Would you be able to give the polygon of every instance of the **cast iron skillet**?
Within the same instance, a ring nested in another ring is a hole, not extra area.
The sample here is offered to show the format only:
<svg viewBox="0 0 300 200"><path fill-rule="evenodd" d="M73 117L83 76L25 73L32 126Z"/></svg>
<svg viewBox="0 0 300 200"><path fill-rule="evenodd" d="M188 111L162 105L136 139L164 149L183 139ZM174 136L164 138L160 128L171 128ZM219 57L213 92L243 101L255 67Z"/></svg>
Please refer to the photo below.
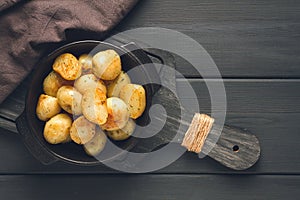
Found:
<svg viewBox="0 0 300 200"><path fill-rule="evenodd" d="M36 107L39 95L43 93L42 86L44 78L49 74L52 69L52 65L56 57L63 53L71 53L77 57L84 53L97 52L108 49L113 49L121 55L122 67L124 71L127 71L134 67L139 66L137 72L131 76L132 82L143 84L146 91L147 99L147 105L144 113L137 122L140 125L146 125L149 121L148 111L151 105L151 98L157 90L157 85L148 84L144 85L143 83L149 83L152 81L159 82L159 77L154 67L149 69L142 65L146 63L152 63L151 60L144 51L140 49L134 51L130 51L127 49L136 49L134 44L129 44L128 48L119 47L112 44L96 41L80 41L65 45L59 48L40 60L31 75L32 77L27 93L24 112L21 115L17 120L17 129L22 136L25 144L29 150L38 160L44 164L49 164L59 160L82 165L92 165L99 164L101 161L89 156L84 152L82 147L72 142L67 144L52 145L46 142L43 136L43 130L45 122L39 120L36 115ZM117 145L123 149L129 150L134 147L137 141L133 136L124 142L118 142ZM112 159L118 156L119 152L106 157L106 159Z"/></svg>

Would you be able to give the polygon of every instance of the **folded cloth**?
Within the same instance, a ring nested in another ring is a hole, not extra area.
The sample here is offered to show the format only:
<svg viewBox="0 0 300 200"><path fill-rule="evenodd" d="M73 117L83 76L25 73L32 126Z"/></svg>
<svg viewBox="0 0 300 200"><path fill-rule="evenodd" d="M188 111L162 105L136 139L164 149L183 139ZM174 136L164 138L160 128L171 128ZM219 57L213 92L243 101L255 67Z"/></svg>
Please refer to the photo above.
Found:
<svg viewBox="0 0 300 200"><path fill-rule="evenodd" d="M0 95L0 103L5 99L26 76L32 69L38 60L47 50L51 44L57 44L66 40L66 33L70 30L89 32L97 33L99 40L110 30L124 17L137 2L138 0L44 0L36 0L32 1L24 0L0 0L0 86L1 90Z"/></svg>

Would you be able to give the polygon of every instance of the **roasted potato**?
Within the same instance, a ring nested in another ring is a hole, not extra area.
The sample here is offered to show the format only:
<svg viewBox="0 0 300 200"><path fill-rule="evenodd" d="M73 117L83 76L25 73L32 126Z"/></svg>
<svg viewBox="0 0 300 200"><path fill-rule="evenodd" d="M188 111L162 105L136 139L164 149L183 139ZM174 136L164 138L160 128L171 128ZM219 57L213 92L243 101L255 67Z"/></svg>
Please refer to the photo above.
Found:
<svg viewBox="0 0 300 200"><path fill-rule="evenodd" d="M57 98L48 95L42 94L39 97L36 109L36 113L38 118L43 121L46 121L55 115L61 112L61 108L58 102Z"/></svg>
<svg viewBox="0 0 300 200"><path fill-rule="evenodd" d="M108 81L107 84L107 96L110 97L119 97L119 94L121 90L123 87L124 86L130 83L131 83L131 81L129 77L126 73L122 71L118 77L112 81Z"/></svg>
<svg viewBox="0 0 300 200"><path fill-rule="evenodd" d="M80 77L75 81L74 86L81 94L83 94L88 90L95 90L95 88L99 88L101 90L106 94L107 90L106 91L106 87L103 81L99 79L93 74L87 74Z"/></svg>
<svg viewBox="0 0 300 200"><path fill-rule="evenodd" d="M95 133L96 125L93 123L87 120L84 116L80 116L75 120L74 121L72 125L70 131L71 140L78 144L85 144L91 140L94 137Z"/></svg>
<svg viewBox="0 0 300 200"><path fill-rule="evenodd" d="M142 115L145 109L146 105L146 94L144 89L143 86L136 84L126 84L122 89L119 96L128 106L129 111L130 115L131 118L136 119Z"/></svg>
<svg viewBox="0 0 300 200"><path fill-rule="evenodd" d="M121 72L121 61L120 57L115 50L107 50L106 51L102 51L94 55L92 59L93 67L93 73L99 78L105 80L112 80L116 78Z"/></svg>
<svg viewBox="0 0 300 200"><path fill-rule="evenodd" d="M57 97L59 105L67 112L71 114L78 115L82 114L81 104L82 96L74 87L70 86L63 86L58 90L57 95Z"/></svg>
<svg viewBox="0 0 300 200"><path fill-rule="evenodd" d="M80 66L79 62L75 56L69 53L64 53L56 58L54 62L52 67L54 71L61 75L64 79L69 80L74 80L81 76L82 71L81 64Z"/></svg>
<svg viewBox="0 0 300 200"><path fill-rule="evenodd" d="M88 74L92 73L92 58L91 56L87 54L84 54L80 56L78 60L79 60L79 64L81 65L82 70L82 74Z"/></svg>
<svg viewBox="0 0 300 200"><path fill-rule="evenodd" d="M56 144L68 142L70 141L70 130L72 123L72 119L66 114L62 114L62 113L54 116L48 121L46 123L44 129L44 137L47 142L51 144Z"/></svg>
<svg viewBox="0 0 300 200"><path fill-rule="evenodd" d="M110 131L120 129L124 127L125 126L129 119L129 115L128 108L125 102L119 98L115 97L111 97L107 99L107 105L108 117L106 123L102 125L101 126L102 129Z"/></svg>
<svg viewBox="0 0 300 200"><path fill-rule="evenodd" d="M87 154L91 156L95 156L99 154L104 148L107 140L107 138L104 132L98 127L96 127L96 132L94 137L87 143L83 146L84 150Z"/></svg>
<svg viewBox="0 0 300 200"><path fill-rule="evenodd" d="M133 119L129 119L126 125L121 129L116 130L112 131L107 131L107 135L112 139L118 141L127 139L131 136L135 129L136 125L135 121Z"/></svg>
<svg viewBox="0 0 300 200"><path fill-rule="evenodd" d="M129 138L136 128L135 119L142 115L146 106L146 94L143 86L131 83L129 76L121 70L121 59L116 51L110 49L96 53L93 57L87 54L82 54L78 59L73 55L69 53L62 54L56 58L52 66L53 71L48 74L43 83L43 89L45 94L40 95L36 109L36 113L38 118L46 122L43 133L46 141L52 144L58 144L72 141L83 146L84 151L91 156L96 156L103 150L107 140L107 136L114 140L120 141ZM76 115L73 122L69 114ZM59 113L63 110L70 114Z"/></svg>
<svg viewBox="0 0 300 200"><path fill-rule="evenodd" d="M45 93L45 94L56 97L58 89L62 86L65 85L71 85L72 83L72 81L68 81L64 79L58 74L55 72L53 71L48 74L48 76L44 79L43 84L43 89Z"/></svg>
<svg viewBox="0 0 300 200"><path fill-rule="evenodd" d="M101 90L101 89L97 88L94 90L88 90L83 94L81 106L83 115L90 121L96 124L100 125L106 123L108 116L106 97L105 93Z"/></svg>

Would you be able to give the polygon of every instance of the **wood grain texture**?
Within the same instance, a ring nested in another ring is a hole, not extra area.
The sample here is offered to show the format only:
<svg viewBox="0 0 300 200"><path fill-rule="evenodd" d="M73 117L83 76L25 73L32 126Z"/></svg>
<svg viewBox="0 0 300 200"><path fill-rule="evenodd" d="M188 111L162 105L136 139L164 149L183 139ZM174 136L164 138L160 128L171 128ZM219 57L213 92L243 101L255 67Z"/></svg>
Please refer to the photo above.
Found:
<svg viewBox="0 0 300 200"><path fill-rule="evenodd" d="M212 83L217 82L224 81L227 99L227 112L234 112L241 113L245 112L258 113L291 113L300 112L300 105L294 102L300 101L300 80L296 79L226 79L222 80L212 79L208 79L204 80L200 79L186 79L188 80L178 79L176 84L177 92L182 104L186 109L191 107L193 112L199 112L199 108L202 113L207 113L211 112L210 96L205 81L208 81ZM0 117L9 119L9 120L14 121L20 115L24 108L24 101L26 93L26 85L29 82L25 82L19 86L0 106ZM196 95L195 97L192 97L187 89L189 84L191 85ZM196 96L197 100L198 101L194 101Z"/></svg>
<svg viewBox="0 0 300 200"><path fill-rule="evenodd" d="M253 1L249 0L238 1L234 0L152 0L150 1L140 1L128 16L116 27L115 32L146 26L163 27L183 32L197 41L205 48L215 61L223 77L231 79L225 81L228 104L226 123L232 125L245 128L256 135L260 139L262 150L261 159L254 167L242 172L232 172L207 156L200 160L196 154L187 153L167 167L156 172L160 174L138 176L119 173L104 166L82 167L59 162L45 167L33 158L17 135L4 129L16 130L13 123L21 110L26 88L21 86L5 103L0 105L0 159L0 189L1 199L53 199L60 198L69 199L88 198L129 199L187 199L260 199L294 199L299 196L300 154L299 137L300 123L299 91L300 63L300 42L300 1L288 0ZM208 91L201 77L186 61L176 57L177 69L186 76L194 79L189 81L195 89L201 112L209 113L211 111ZM194 100L187 97L184 85L177 81L179 96L189 105ZM85 38L97 39L97 35L85 35ZM74 35L71 29L67 34L67 39ZM192 105L195 111L199 110L196 105Z"/></svg>
<svg viewBox="0 0 300 200"><path fill-rule="evenodd" d="M198 156L202 158L207 155L217 161L221 164L231 169L238 170L245 170L253 166L258 160L260 156L260 146L258 138L254 135L248 131L244 130L244 129L226 125L221 125L214 123L214 119L207 115L203 114L196 113L193 118L190 124L188 129L185 133L182 141L181 146L185 147L189 152L193 152L200 155Z"/></svg>
<svg viewBox="0 0 300 200"><path fill-rule="evenodd" d="M300 100L300 79L226 79L222 80L212 79L200 80L202 79L189 79L188 82L184 80L177 80L177 93L184 107L188 108L190 107L194 110L200 109L200 112L206 113L211 111L211 98L208 90L205 81L210 82L212 85L223 80L225 88L227 101L227 112L246 113L294 113L300 111L299 103L295 103ZM187 90L187 84L190 84L194 90L198 101L194 101L194 97L190 96L190 91ZM216 111L222 111L221 106L216 107Z"/></svg>
<svg viewBox="0 0 300 200"><path fill-rule="evenodd" d="M251 200L255 199L260 200L271 199L276 200L289 199L300 195L300 191L298 187L300 183L300 176L245 176L185 175L94 175L50 175L52 176L42 175L38 176L32 175L23 176L9 175L7 176L0 176L0 189L1 197L7 200L23 198L23 200L42 199L46 200L59 199L71 200L76 199L137 199L152 200L163 199L178 200L183 199L196 200L200 199L229 200L236 199Z"/></svg>
<svg viewBox="0 0 300 200"><path fill-rule="evenodd" d="M283 1L281 0L259 1L243 0L244 1L228 0L216 0L212 1L208 0L201 1L189 0L183 1L175 0L152 0L150 1L141 1L131 13L116 28L116 32L142 27L161 27L179 31L189 36L197 41L205 48L215 61L223 77L242 77L246 78L251 77L274 77L283 78L300 77L299 67L300 59L299 55L300 51L299 41L300 37L300 26L299 22L300 14L300 2L292 0ZM199 77L199 74L191 68L187 68L187 63L179 59L177 68L186 75L190 77ZM190 47L183 47L180 49L185 49Z"/></svg>
<svg viewBox="0 0 300 200"><path fill-rule="evenodd" d="M300 129L298 121L300 120L298 104L294 103L300 100L299 91L299 80L236 80L231 80L225 80L225 85L227 92L228 107L226 121L227 124L236 126L246 128L257 136L261 142L262 150L262 157L258 165L253 170L251 169L244 173L299 173L300 166L298 153L300 153L300 149L296 141L299 140L298 131ZM86 172L89 170L92 172L111 172L113 171L102 166L84 169L70 166L66 164L62 164L46 167L39 165L26 150L24 146L17 136L12 140L6 141L7 135L1 135L3 144L3 149L0 153L0 157L7 160L0 167L0 172L4 173L17 172L35 172L39 173L44 170L48 171L57 172L77 171ZM196 155L187 154L182 158L162 171L168 173L170 172L217 173L229 172L209 159L198 160ZM208 91L203 80L196 80L192 79L188 81L194 87L199 103L201 112L210 113L210 103ZM12 116L11 120L18 116L21 106L17 103L22 97L22 93L19 91L12 96L13 101L1 105L1 113L8 111ZM189 102L193 100L186 96L185 86L181 80L177 80L177 84L178 94L181 100ZM9 158L1 152L9 150L19 152L16 154L11 154ZM274 154L274 149L279 149L278 153ZM9 126L6 122L2 127ZM288 153L292 148L294 153ZM197 112L197 108L192 111ZM281 137L283 133L286 137ZM219 80L210 80L214 82ZM21 163L16 166L15 163ZM9 103L13 104L10 107ZM15 160L12 162L8 161Z"/></svg>
<svg viewBox="0 0 300 200"><path fill-rule="evenodd" d="M300 153L299 138L300 123L299 125L300 114L298 113L234 113L227 113L226 124L238 127L242 127L255 134L259 139L261 146L261 157L258 163L251 168L245 171L235 172L230 170L208 157L201 159L195 153L186 153L175 162L165 168L158 171L155 173L187 173L204 174L208 173L221 174L275 174L300 174L300 161L299 157ZM9 174L13 173L20 174L51 174L55 173L62 174L79 173L84 174L97 173L119 173L103 165L90 167L84 167L58 162L48 166L44 166L31 155L26 148L18 135L9 132L0 128L0 155L1 161L0 170L0 174Z"/></svg>
<svg viewBox="0 0 300 200"><path fill-rule="evenodd" d="M232 127L226 125L222 127L216 124L214 124L209 134L210 137L206 139L205 145L202 150L203 152L208 151L208 156L212 158L227 167L231 169L240 170L244 170L249 168L253 166L258 160L260 156L260 146L259 141L256 136L249 132L248 133L240 128ZM217 142L215 144L216 138L218 138Z"/></svg>

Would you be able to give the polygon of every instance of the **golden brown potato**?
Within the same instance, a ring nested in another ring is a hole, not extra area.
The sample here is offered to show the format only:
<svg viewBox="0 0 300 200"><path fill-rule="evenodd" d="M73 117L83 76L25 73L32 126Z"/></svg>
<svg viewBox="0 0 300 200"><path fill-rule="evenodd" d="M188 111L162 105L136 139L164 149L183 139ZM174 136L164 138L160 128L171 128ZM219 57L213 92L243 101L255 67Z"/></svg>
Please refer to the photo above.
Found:
<svg viewBox="0 0 300 200"><path fill-rule="evenodd" d="M54 62L52 67L54 71L61 75L64 79L69 80L74 80L78 78L81 74L82 71L81 66L79 63L79 62L75 56L69 53L64 53L56 58Z"/></svg>
<svg viewBox="0 0 300 200"><path fill-rule="evenodd" d="M106 51L102 51L93 56L92 60L93 66L93 72L97 77L102 79L105 80L112 80L116 78L121 72L121 61L120 57L115 50L106 50Z"/></svg>
<svg viewBox="0 0 300 200"><path fill-rule="evenodd" d="M95 90L97 88L101 89L106 95L106 87L103 81L99 79L93 74L87 74L80 77L75 81L74 86L81 94L83 94L88 90Z"/></svg>
<svg viewBox="0 0 300 200"><path fill-rule="evenodd" d="M106 99L106 96L104 92L98 88L94 89L96 90L88 90L83 94L81 106L82 106L82 112L85 117L90 121L94 123L99 125L103 124L107 121L108 115Z"/></svg>
<svg viewBox="0 0 300 200"><path fill-rule="evenodd" d="M96 127L96 131L95 135L89 142L84 145L84 149L87 154L91 156L95 156L99 154L104 148L107 140L107 138L104 132L98 127Z"/></svg>
<svg viewBox="0 0 300 200"><path fill-rule="evenodd" d="M74 121L71 127L70 132L71 139L76 143L79 144L85 144L91 140L94 137L95 133L96 125L93 123L87 120L84 116L80 116L75 120Z"/></svg>
<svg viewBox="0 0 300 200"><path fill-rule="evenodd" d="M86 54L82 54L79 58L78 61L79 59L79 64L81 65L82 69L82 74L88 74L92 73L92 57L90 55Z"/></svg>
<svg viewBox="0 0 300 200"><path fill-rule="evenodd" d="M68 81L64 79L58 74L55 72L53 71L48 74L48 76L44 79L43 84L43 89L45 93L46 94L51 96L56 97L58 89L62 86L65 85L71 85L72 83L72 81Z"/></svg>
<svg viewBox="0 0 300 200"><path fill-rule="evenodd" d="M125 102L119 98L115 97L111 97L107 99L107 105L108 117L106 123L102 125L101 126L102 129L110 131L120 129L124 127L125 126L129 119L129 115L128 108Z"/></svg>
<svg viewBox="0 0 300 200"><path fill-rule="evenodd" d="M131 81L129 77L126 73L122 71L120 75L115 79L112 81L108 81L107 84L107 96L110 97L119 97L119 94L120 92L123 87L124 86L130 83L131 83Z"/></svg>
<svg viewBox="0 0 300 200"><path fill-rule="evenodd" d="M70 117L66 114L57 114L48 121L46 123L44 129L44 137L48 143L52 144L56 144L68 142L70 141L70 130L72 123L72 121Z"/></svg>
<svg viewBox="0 0 300 200"><path fill-rule="evenodd" d="M135 84L126 84L122 89L119 96L128 106L130 115L131 118L136 119L142 115L145 109L146 105L146 94L144 89L143 86Z"/></svg>
<svg viewBox="0 0 300 200"><path fill-rule="evenodd" d="M67 112L71 114L78 115L82 114L81 104L82 96L74 87L70 86L63 86L58 90L57 95L57 97L59 105Z"/></svg>
<svg viewBox="0 0 300 200"><path fill-rule="evenodd" d="M135 121L133 119L129 119L129 120L125 126L121 129L116 130L112 131L108 131L107 134L111 139L118 141L127 139L131 136L135 129L136 125Z"/></svg>
<svg viewBox="0 0 300 200"><path fill-rule="evenodd" d="M48 95L42 94L39 97L36 109L36 113L38 118L43 121L46 121L52 117L57 114L61 111L61 108L58 102L57 98Z"/></svg>

